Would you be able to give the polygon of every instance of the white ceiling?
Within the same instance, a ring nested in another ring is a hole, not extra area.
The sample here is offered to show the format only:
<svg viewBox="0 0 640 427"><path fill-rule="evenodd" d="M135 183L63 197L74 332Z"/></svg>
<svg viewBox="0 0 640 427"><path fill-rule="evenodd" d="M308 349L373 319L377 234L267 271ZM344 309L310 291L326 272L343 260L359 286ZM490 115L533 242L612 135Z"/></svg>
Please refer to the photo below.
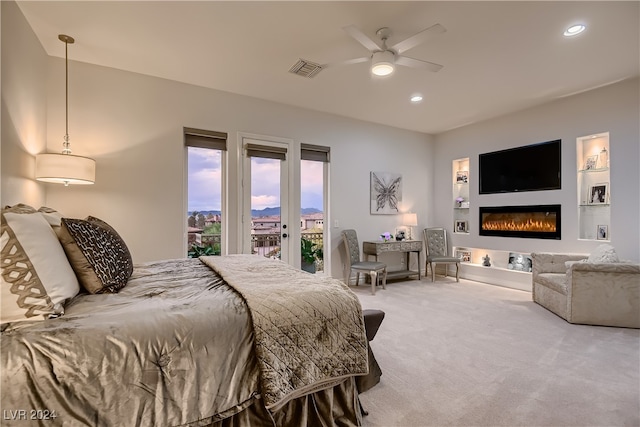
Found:
<svg viewBox="0 0 640 427"><path fill-rule="evenodd" d="M434 134L639 75L640 63L640 1L491 2L379 2L375 1L331 2L105 1L18 1L18 5L49 55L64 57L64 44L58 40L58 34L68 34L77 40L69 49L69 59L150 75L411 130ZM411 57L445 65L438 73L399 66L394 74L385 78L372 78L367 63L325 69L310 80L287 72L300 57L322 64L366 56L369 52L341 28L353 24L373 39L379 27L391 28L390 46L438 22L448 30L404 53ZM571 24L584 23L588 30L572 39L561 34ZM409 103L409 96L420 92L425 99L416 105Z"/></svg>

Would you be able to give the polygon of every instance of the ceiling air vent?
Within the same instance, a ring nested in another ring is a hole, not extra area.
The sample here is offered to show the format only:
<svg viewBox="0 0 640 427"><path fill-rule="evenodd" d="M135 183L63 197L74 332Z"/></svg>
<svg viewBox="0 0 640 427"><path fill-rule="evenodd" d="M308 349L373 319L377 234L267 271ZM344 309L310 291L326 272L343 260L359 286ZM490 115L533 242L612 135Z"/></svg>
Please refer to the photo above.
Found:
<svg viewBox="0 0 640 427"><path fill-rule="evenodd" d="M304 77L311 78L318 74L322 69L321 65L304 59L300 59L290 68L289 72Z"/></svg>

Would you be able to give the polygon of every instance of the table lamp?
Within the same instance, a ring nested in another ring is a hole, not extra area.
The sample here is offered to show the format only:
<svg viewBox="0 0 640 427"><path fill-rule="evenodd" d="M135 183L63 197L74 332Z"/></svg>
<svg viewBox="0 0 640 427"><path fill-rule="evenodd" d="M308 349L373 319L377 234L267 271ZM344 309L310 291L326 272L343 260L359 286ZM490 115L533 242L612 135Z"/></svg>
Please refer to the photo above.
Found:
<svg viewBox="0 0 640 427"><path fill-rule="evenodd" d="M405 213L403 217L403 225L408 226L409 228L409 240L412 240L412 227L418 225L417 218L417 214L415 213Z"/></svg>

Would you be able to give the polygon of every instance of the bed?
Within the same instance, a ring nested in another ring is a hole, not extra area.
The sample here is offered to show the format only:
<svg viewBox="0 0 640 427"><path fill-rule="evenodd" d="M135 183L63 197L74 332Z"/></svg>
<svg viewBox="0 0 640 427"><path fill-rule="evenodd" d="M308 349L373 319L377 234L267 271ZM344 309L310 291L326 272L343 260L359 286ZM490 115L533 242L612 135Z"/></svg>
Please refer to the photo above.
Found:
<svg viewBox="0 0 640 427"><path fill-rule="evenodd" d="M14 296L25 277L13 274L22 260L14 254L16 245L22 249L30 246L16 222L17 216L32 215L30 226L44 218L47 226L57 225L58 214L47 220L47 212L23 212L11 215L3 210L2 239L3 262L2 281L1 391L2 425L125 426L286 426L327 425L353 426L362 424L355 378L368 373L368 349L360 305L355 295L340 281L305 273L282 262L253 255L237 255L156 261L123 268L132 270L123 284L107 282L95 293L88 292L81 280L77 294L67 299L61 291L42 285L48 299L46 304L32 301L29 314L20 319L12 318L8 304L24 298ZM123 247L102 241L97 247L118 251ZM104 222L93 222L111 234L118 234ZM35 265L41 263L32 249L27 260ZM65 260L73 257L60 238ZM79 278L88 272L80 273L71 262L73 273ZM54 253L49 245L47 259ZM122 268L114 268L112 274L117 274Z"/></svg>

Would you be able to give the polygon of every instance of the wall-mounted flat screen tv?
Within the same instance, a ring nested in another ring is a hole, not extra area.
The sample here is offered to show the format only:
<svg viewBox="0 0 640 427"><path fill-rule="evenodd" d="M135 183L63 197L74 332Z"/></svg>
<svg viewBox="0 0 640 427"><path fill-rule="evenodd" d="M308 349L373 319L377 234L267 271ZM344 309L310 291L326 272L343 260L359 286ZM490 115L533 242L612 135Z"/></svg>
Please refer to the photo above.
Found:
<svg viewBox="0 0 640 427"><path fill-rule="evenodd" d="M532 191L561 189L561 140L555 140L546 142L482 154L479 155L479 194Z"/></svg>

